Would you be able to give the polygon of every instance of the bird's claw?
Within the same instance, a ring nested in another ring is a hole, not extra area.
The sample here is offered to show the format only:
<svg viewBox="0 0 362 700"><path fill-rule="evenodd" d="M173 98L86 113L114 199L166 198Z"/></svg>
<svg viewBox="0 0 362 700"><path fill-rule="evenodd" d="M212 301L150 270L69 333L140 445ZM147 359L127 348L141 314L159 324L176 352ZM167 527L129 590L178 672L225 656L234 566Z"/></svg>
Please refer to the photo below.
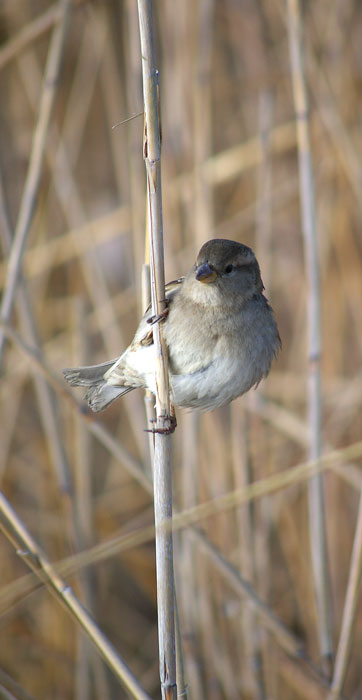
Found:
<svg viewBox="0 0 362 700"><path fill-rule="evenodd" d="M170 435L174 432L177 426L177 420L175 414L163 419L170 424L163 427L162 426L144 430L147 432L154 434ZM156 423L158 419L151 419L150 423Z"/></svg>
<svg viewBox="0 0 362 700"><path fill-rule="evenodd" d="M156 323L163 321L167 318L169 311L168 307L164 311L157 315L151 316L151 317L147 319L147 323L151 325L153 325Z"/></svg>

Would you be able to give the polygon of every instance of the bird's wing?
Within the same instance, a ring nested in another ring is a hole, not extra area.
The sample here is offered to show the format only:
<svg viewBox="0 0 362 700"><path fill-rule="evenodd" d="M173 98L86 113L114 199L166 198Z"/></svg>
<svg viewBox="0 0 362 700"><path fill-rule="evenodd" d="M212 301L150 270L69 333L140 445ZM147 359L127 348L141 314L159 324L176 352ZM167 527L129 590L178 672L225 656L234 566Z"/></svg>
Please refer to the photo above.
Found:
<svg viewBox="0 0 362 700"><path fill-rule="evenodd" d="M153 323L157 322L157 320L162 320L162 315L160 319L154 318L152 314L152 307L150 303L142 319L135 336L132 345L135 343L144 346L149 345L153 343ZM166 309L164 315L166 319L169 308L176 293L180 290L185 278L183 277L165 284L166 302Z"/></svg>

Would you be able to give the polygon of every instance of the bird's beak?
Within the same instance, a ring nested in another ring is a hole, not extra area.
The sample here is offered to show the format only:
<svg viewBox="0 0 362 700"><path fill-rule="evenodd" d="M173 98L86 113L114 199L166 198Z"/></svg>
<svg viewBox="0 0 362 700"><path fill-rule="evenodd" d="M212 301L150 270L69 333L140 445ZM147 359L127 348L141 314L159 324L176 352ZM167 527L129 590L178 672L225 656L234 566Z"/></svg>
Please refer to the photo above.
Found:
<svg viewBox="0 0 362 700"><path fill-rule="evenodd" d="M208 284L214 282L217 276L217 272L212 268L209 263L206 262L199 266L196 270L195 276L198 281Z"/></svg>

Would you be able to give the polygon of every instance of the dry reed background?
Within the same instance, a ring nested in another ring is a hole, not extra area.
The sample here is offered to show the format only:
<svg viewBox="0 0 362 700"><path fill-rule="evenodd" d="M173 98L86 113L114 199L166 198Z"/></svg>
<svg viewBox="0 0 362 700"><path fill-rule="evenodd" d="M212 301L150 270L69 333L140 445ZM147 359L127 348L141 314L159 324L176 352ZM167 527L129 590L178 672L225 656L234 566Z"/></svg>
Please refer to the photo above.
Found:
<svg viewBox="0 0 362 700"><path fill-rule="evenodd" d="M18 292L10 326L18 331L5 344L1 383L0 465L2 490L52 563L74 556L63 574L151 697L159 697L153 537L124 545L122 537L153 524L148 445L142 392L130 394L98 418L109 433L92 424L90 433L82 415L53 382L54 394L45 389L38 361L20 344L22 339L57 376L63 366L115 357L132 336L141 311L141 271L144 258L145 177L142 156L142 117L112 129L114 124L143 110L136 1L73 2L66 34L59 82L46 85L56 89L39 189L23 260L24 289ZM307 289L301 229L296 133L291 79L286 7L282 1L188 0L178 3L165 0L155 3L163 135L163 192L166 275L169 280L188 270L201 243L211 237L231 237L252 246L258 254L269 299L276 311L284 349L267 382L230 407L205 415L179 412L173 447L174 501L178 513L263 478L285 472L308 456L307 377ZM190 698L328 698L323 682L311 568L307 485L304 481L218 513L175 535L176 579L187 682ZM362 9L358 1L318 0L304 5L307 78L311 96L310 116L322 298L322 432L324 451L350 445L361 438L362 373L361 117ZM128 696L60 605L28 573L26 565L7 539L1 538L0 698L119 698ZM49 45L64 3L5 0L0 5L1 156L1 286L6 281L9 240L16 228L37 117ZM356 597L361 560L361 510L358 505L362 482L358 461L339 459L325 475L325 506L332 593L334 651L338 646L347 585L351 581L350 600ZM345 658L348 663L343 698L362 698L360 605L352 606L353 637ZM76 554L88 551L86 561Z"/></svg>

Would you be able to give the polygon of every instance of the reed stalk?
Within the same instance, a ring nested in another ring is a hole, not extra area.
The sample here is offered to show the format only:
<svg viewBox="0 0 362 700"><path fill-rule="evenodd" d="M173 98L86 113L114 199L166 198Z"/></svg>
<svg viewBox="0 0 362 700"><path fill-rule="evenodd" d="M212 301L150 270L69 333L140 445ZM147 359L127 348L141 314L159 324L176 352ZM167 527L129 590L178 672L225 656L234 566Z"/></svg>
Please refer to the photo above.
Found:
<svg viewBox="0 0 362 700"><path fill-rule="evenodd" d="M150 700L149 696L143 689L128 667L102 632L74 594L70 586L61 578L10 504L0 491L0 527L8 539L15 547L17 552L63 606L77 622L96 647L108 665L136 700Z"/></svg>
<svg viewBox="0 0 362 700"><path fill-rule="evenodd" d="M162 334L162 325L158 320L154 325L153 335L155 348L156 418L154 437L154 497L156 544L156 560L159 654L159 663L162 697L166 700L177 697L175 631L175 588L174 583L172 531L165 531L163 526L172 519L172 496L171 441L170 434L172 423L170 412L167 351ZM145 120L144 155L147 177L150 255L151 289L152 311L156 319L161 319L166 308L165 293L161 180L161 147L158 73L156 65L152 7L152 0L138 0L142 64L144 108Z"/></svg>
<svg viewBox="0 0 362 700"><path fill-rule="evenodd" d="M353 628L356 621L356 614L362 570L362 495L360 496L358 513L352 552L350 568L340 633L336 655L330 693L327 700L338 700L341 696L343 685L345 678L351 645Z"/></svg>
<svg viewBox="0 0 362 700"><path fill-rule="evenodd" d="M34 134L33 145L25 184L9 260L0 313L2 321L8 321L11 316L20 275L22 260L26 242L33 216L35 204L39 186L51 116L53 107L64 44L68 23L68 19L72 0L60 0L59 5L62 15L61 19L54 29L48 55L47 65L44 76L43 86L36 129ZM5 337L0 329L0 365L2 359Z"/></svg>
<svg viewBox="0 0 362 700"><path fill-rule="evenodd" d="M308 396L309 456L311 460L318 459L322 451L322 434L321 350L319 262L315 207L315 198L313 178L313 163L310 138L308 93L303 57L303 42L299 0L287 0L290 56L297 131L302 227L305 255L305 266L308 285L307 303L308 311ZM332 611L326 536L324 490L322 474L313 476L309 483L309 517L310 545L312 561L312 572L316 599L319 643L319 648L327 669L330 663L333 651L332 638Z"/></svg>

